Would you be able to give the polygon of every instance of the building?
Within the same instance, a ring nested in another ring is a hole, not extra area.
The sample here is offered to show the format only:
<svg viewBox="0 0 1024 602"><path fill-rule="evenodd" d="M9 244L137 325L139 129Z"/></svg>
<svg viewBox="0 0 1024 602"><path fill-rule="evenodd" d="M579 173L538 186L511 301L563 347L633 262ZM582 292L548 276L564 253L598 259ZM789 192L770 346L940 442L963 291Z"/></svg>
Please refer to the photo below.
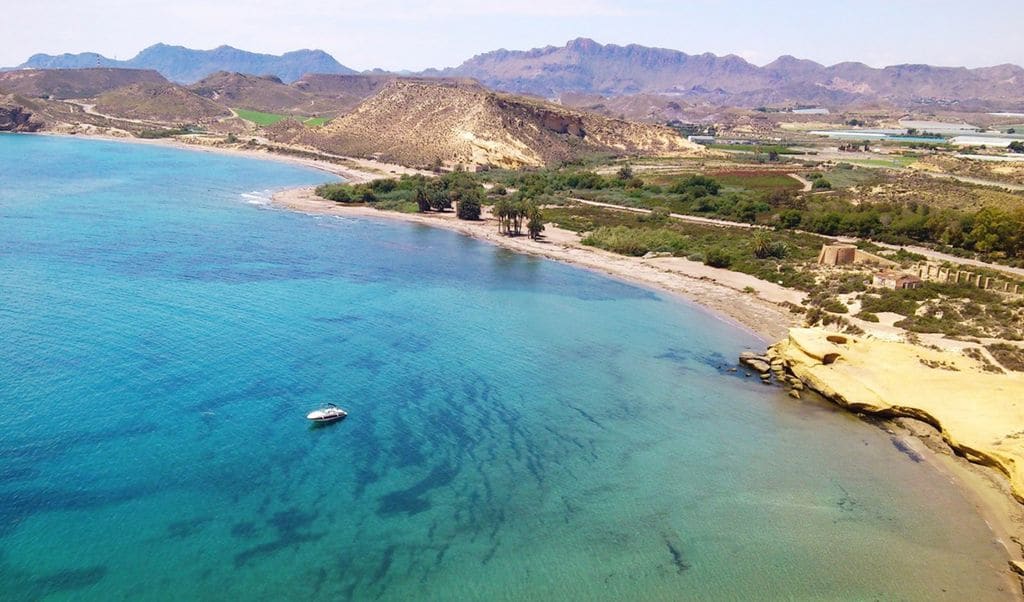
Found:
<svg viewBox="0 0 1024 602"><path fill-rule="evenodd" d="M919 288L923 281L917 276L888 270L877 273L873 276L873 285L880 288L887 288L893 290L897 290Z"/></svg>
<svg viewBox="0 0 1024 602"><path fill-rule="evenodd" d="M855 263L856 259L857 246L850 244L827 244L822 247L818 257L818 263L822 265L847 265Z"/></svg>
<svg viewBox="0 0 1024 602"><path fill-rule="evenodd" d="M862 250L851 244L837 244L824 244L818 256L817 264L834 266L858 264L869 264L884 268L898 266L896 262Z"/></svg>

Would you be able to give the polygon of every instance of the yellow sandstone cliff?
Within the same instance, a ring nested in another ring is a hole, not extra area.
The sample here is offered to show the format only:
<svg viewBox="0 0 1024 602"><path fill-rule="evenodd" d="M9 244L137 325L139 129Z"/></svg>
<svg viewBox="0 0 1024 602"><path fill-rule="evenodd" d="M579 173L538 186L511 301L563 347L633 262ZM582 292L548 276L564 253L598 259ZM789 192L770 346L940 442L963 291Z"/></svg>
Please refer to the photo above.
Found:
<svg viewBox="0 0 1024 602"><path fill-rule="evenodd" d="M782 359L789 371L806 385L841 405L857 412L921 419L940 429L947 443L972 462L997 467L1009 477L1014 497L1024 503L1024 375L984 372L980 363L961 354L934 350L909 344L854 337L818 329L792 329L787 339L770 348L769 356Z"/></svg>

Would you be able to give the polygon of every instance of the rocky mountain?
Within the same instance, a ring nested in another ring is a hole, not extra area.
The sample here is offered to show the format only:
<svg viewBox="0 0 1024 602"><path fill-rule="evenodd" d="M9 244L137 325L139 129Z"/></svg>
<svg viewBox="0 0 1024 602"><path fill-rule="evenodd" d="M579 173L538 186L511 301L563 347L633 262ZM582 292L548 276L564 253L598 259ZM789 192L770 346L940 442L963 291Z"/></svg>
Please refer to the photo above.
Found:
<svg viewBox="0 0 1024 602"><path fill-rule="evenodd" d="M0 90L28 97L61 99L94 97L105 92L133 84L145 84L149 85L168 84L167 80L155 71L117 68L91 68L87 69L37 69L0 72Z"/></svg>
<svg viewBox="0 0 1024 602"><path fill-rule="evenodd" d="M470 77L496 89L557 99L567 93L600 95L608 97L638 94L674 95L681 98L742 106L791 103L840 104L882 101L900 105L921 104L955 105L959 103L999 107L1024 106L1024 68L1013 65L974 69L920 65L897 65L878 69L859 63L842 63L830 66L786 56L760 68L737 56L691 55L679 51L633 45L603 45L588 39L576 39L561 47L548 47L524 51L499 50L476 56L455 68L423 72L427 76Z"/></svg>
<svg viewBox="0 0 1024 602"><path fill-rule="evenodd" d="M155 70L168 79L180 83L194 83L213 73L220 71L236 72L254 75L272 75L286 82L292 82L307 73L329 73L352 74L356 72L341 64L323 50L299 50L279 55L254 53L224 45L211 50L198 50L163 44L157 44L145 49L129 60L119 61L93 53L52 55L36 54L16 69L66 69L90 67L112 67Z"/></svg>
<svg viewBox="0 0 1024 602"><path fill-rule="evenodd" d="M360 105L352 112L332 121L324 127L312 129L293 122L283 122L269 129L272 137L278 141L301 144L335 153L356 156L373 156L408 165L424 166L439 161L449 165L489 165L505 167L538 166L595 152L640 153L704 153L702 149L667 128L612 119L533 99L492 92L474 82L408 78L400 78L386 84L377 94Z"/></svg>

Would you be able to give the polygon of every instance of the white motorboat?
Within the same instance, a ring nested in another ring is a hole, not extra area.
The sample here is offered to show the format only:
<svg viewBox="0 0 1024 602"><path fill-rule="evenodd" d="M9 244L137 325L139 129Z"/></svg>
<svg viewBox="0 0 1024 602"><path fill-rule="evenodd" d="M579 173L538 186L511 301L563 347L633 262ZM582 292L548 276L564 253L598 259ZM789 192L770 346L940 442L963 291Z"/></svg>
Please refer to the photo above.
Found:
<svg viewBox="0 0 1024 602"><path fill-rule="evenodd" d="M307 416L308 420L321 423L331 422L343 419L347 416L347 412L331 402L318 409L311 412Z"/></svg>

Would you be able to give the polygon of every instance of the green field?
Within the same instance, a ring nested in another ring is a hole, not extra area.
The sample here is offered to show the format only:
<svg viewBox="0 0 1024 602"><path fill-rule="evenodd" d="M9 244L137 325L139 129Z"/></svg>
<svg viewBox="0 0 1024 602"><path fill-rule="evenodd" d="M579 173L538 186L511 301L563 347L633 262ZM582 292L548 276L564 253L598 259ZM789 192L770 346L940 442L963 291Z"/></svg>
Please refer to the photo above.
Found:
<svg viewBox="0 0 1024 602"><path fill-rule="evenodd" d="M710 144L706 147L717 150L735 151L766 154L771 152L775 152L781 155L792 154L790 155L805 154L801 151L795 150L785 146L777 145L757 145L735 144Z"/></svg>
<svg viewBox="0 0 1024 602"><path fill-rule="evenodd" d="M885 159L856 159L844 161L848 163L864 167L887 167L896 168L905 167L917 161L918 157L895 156L894 157Z"/></svg>
<svg viewBox="0 0 1024 602"><path fill-rule="evenodd" d="M306 117L290 115L267 113L244 109L234 109L238 116L243 119L261 126L267 126L275 124L285 119L295 119L310 127L317 127L325 125L329 120L329 118L323 117Z"/></svg>
<svg viewBox="0 0 1024 602"><path fill-rule="evenodd" d="M755 191L788 190L798 190L803 187L799 182L785 173L777 172L749 170L735 170L731 171L712 172L710 175L724 186Z"/></svg>

